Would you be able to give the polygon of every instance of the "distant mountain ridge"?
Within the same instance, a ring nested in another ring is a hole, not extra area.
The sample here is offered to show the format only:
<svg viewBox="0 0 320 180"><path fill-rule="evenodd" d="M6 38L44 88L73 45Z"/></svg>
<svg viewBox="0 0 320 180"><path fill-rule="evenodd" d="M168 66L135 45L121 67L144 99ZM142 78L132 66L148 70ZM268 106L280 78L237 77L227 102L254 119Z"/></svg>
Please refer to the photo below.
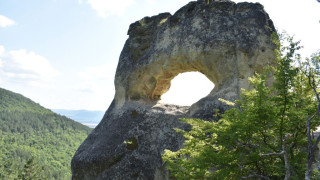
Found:
<svg viewBox="0 0 320 180"><path fill-rule="evenodd" d="M12 180L17 179L71 179L71 171L70 167L71 159L73 155L81 143L88 135L92 129L64 116L59 115L41 106L30 99L16 93L0 88L0 179Z"/></svg>
<svg viewBox="0 0 320 180"><path fill-rule="evenodd" d="M53 109L51 110L61 115L63 115L69 118L81 123L90 127L93 128L100 122L105 112L103 111L98 111L80 110L75 110L57 109Z"/></svg>

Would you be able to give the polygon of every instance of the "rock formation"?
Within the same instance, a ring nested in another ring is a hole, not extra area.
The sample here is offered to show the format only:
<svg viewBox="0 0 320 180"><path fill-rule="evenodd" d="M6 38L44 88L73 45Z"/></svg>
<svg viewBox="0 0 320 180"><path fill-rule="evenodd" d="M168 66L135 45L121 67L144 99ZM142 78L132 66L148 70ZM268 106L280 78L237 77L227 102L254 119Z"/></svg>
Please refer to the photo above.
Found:
<svg viewBox="0 0 320 180"><path fill-rule="evenodd" d="M239 98L241 88L249 88L248 78L256 72L261 72L264 67L273 63L275 46L270 39L271 35L275 30L273 24L268 15L260 4L246 3L236 3L224 0L217 1L209 0L199 0L187 4L173 15L166 13L151 17L146 17L130 25L128 32L129 37L121 53L115 77L115 85L116 93L113 101L99 125L93 131L78 149L72 161L72 169L73 179L168 179L168 173L165 169L161 157L164 149L177 150L183 145L183 137L172 128L188 129L188 125L181 123L178 118L187 117L196 117L206 119L213 119L213 109L219 109L222 113L227 107L217 99L221 98L232 101ZM197 71L202 73L216 85L209 95L203 98L189 107L183 107L158 103L160 97L169 89L171 80L181 72Z"/></svg>

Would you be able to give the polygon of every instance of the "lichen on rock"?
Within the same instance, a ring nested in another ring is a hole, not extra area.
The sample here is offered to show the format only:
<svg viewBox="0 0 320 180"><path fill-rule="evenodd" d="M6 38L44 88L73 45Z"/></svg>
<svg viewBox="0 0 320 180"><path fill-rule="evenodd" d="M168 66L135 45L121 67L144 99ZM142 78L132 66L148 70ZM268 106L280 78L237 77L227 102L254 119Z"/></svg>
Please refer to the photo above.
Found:
<svg viewBox="0 0 320 180"><path fill-rule="evenodd" d="M270 38L275 29L271 20L261 4L255 3L236 3L226 0L197 0L189 3L180 9L174 15L164 13L151 17L146 17L130 25L128 32L129 37L121 53L115 77L115 98L100 123L78 149L72 161L72 167L73 179L168 179L168 173L163 166L161 155L165 149L178 150L183 144L183 137L173 129L176 128L186 129L190 127L178 120L183 117L196 117L210 120L214 119L213 109L217 109L223 112L228 108L226 104L222 103L219 98L231 101L239 98L241 88L249 89L248 78L256 72L262 72L263 68L274 63L274 51L275 47ZM158 102L163 94L168 91L172 79L181 72L198 71L204 75L216 85L209 95L196 102L190 107L162 104Z"/></svg>

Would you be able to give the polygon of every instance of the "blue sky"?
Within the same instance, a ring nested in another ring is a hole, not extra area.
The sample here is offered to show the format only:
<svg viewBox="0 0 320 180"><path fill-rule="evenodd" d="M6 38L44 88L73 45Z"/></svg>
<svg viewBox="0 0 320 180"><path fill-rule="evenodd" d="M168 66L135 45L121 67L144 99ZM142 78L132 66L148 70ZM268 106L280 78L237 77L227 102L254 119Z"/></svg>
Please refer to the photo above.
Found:
<svg viewBox="0 0 320 180"><path fill-rule="evenodd" d="M124 0L120 1L104 0L0 0L0 87L22 94L48 108L71 109L106 110L113 98L114 94L113 80L118 58L127 37L127 31L130 24L146 16L156 15L162 12L168 12L172 14L181 7L189 2L188 0ZM320 4L315 0L256 0L263 4L274 22L279 29L285 29L290 34L295 34L297 39L301 39L305 48L303 52L306 56L320 48ZM209 87L206 93L211 89L210 85L206 85L202 80L199 85L192 85L201 89ZM177 91L181 91L183 80L177 86ZM168 97L172 101L173 97Z"/></svg>

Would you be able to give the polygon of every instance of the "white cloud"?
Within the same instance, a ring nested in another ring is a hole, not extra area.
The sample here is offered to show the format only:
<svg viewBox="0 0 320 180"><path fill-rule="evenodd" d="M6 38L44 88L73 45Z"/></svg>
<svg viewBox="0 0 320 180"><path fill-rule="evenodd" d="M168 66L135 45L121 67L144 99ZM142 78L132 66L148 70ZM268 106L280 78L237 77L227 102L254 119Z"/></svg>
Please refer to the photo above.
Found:
<svg viewBox="0 0 320 180"><path fill-rule="evenodd" d="M116 64L105 64L105 65L90 67L86 68L85 71L79 73L78 76L81 80L81 84L74 88L76 89L84 92L97 93L102 93L106 91L106 89L114 88L113 83L112 84L108 84L108 83L113 82L114 77L116 68Z"/></svg>
<svg viewBox="0 0 320 180"><path fill-rule="evenodd" d="M114 15L123 15L127 8L135 3L142 3L155 4L156 0L142 0L145 2L141 2L141 0L125 0L118 1L110 0L86 0L87 2L91 7L93 9L97 12L99 16L105 18ZM83 3L83 0L78 0L78 3L81 4Z"/></svg>
<svg viewBox="0 0 320 180"><path fill-rule="evenodd" d="M0 57L4 54L5 50L6 49L2 46L0 46Z"/></svg>
<svg viewBox="0 0 320 180"><path fill-rule="evenodd" d="M38 87L42 87L49 86L45 83L47 83L55 77L59 75L59 72L54 69L46 58L35 53L31 51L29 52L25 49L9 51L6 51L4 47L0 45L0 74L3 82L14 82L26 84Z"/></svg>
<svg viewBox="0 0 320 180"><path fill-rule="evenodd" d="M84 79L90 79L94 78L99 79L106 79L110 77L108 74L108 71L109 73L111 69L112 70L113 65L103 65L99 66L89 67L83 72L79 73L79 76L83 78Z"/></svg>
<svg viewBox="0 0 320 180"><path fill-rule="evenodd" d="M0 15L0 26L2 27L6 27L10 26L15 25L15 22L12 20L6 17L7 16Z"/></svg>
<svg viewBox="0 0 320 180"><path fill-rule="evenodd" d="M154 4L155 2L155 0L146 0L146 2L150 4Z"/></svg>
<svg viewBox="0 0 320 180"><path fill-rule="evenodd" d="M3 65L3 63L1 59L1 58L4 54L5 50L3 46L0 46L0 70Z"/></svg>
<svg viewBox="0 0 320 180"><path fill-rule="evenodd" d="M106 109L111 102L114 96L114 79L117 63L107 64L91 67L86 68L83 72L78 73L78 77L79 83L75 83L74 90L80 95L77 95L82 97L81 100L87 107L87 109Z"/></svg>
<svg viewBox="0 0 320 180"><path fill-rule="evenodd" d="M134 0L123 0L119 1L111 0L87 0L87 1L93 9L97 11L98 15L105 18L112 15L121 15L125 12L126 8L133 4L136 1ZM82 2L81 0L79 1L79 3Z"/></svg>

